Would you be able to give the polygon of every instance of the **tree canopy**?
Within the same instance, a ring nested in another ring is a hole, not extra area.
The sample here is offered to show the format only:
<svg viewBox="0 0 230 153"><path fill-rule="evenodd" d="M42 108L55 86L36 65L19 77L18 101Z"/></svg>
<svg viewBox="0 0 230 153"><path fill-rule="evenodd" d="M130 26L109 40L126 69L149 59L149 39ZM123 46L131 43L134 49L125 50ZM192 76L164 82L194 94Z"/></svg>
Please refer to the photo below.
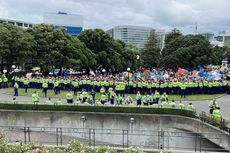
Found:
<svg viewBox="0 0 230 153"><path fill-rule="evenodd" d="M178 32L174 30L166 36L166 40L164 50L163 48L161 62L162 66L172 68L180 68L178 67L185 68L190 68L194 67L198 65L206 65L216 63L218 63L217 59L217 55L214 51L213 47L203 36L199 35L188 35L184 36L182 35Z"/></svg>
<svg viewBox="0 0 230 153"><path fill-rule="evenodd" d="M180 67L185 68L190 68L199 65L216 64L220 64L224 55L229 58L230 54L230 49L227 47L212 46L209 42L199 35L182 35L180 31L176 29L166 35L165 42L165 48L161 51L157 46L157 39L155 31L151 31L149 38L144 48L140 53L139 49L120 40L116 40L111 37L104 31L100 29L89 30L85 30L77 37L70 36L64 29L56 28L50 25L42 24L38 24L31 28L25 29L17 27L11 24L1 23L0 26L0 47L1 73L5 68L9 72L12 65L18 65L28 70L35 66L39 66L44 74L48 74L51 68L72 68L76 70L86 69L89 73L89 69L107 69L107 71L112 73L126 70L129 67L134 70L138 67L149 68L151 69L160 66L168 68L176 68ZM142 62L136 60L137 55L140 55Z"/></svg>
<svg viewBox="0 0 230 153"><path fill-rule="evenodd" d="M124 70L128 67L134 67L135 60L134 58L137 53L136 48L126 44L124 42L117 40L115 40L102 30L100 29L96 29L94 30L86 30L82 32L81 33L78 37L80 41L82 41L96 56L97 63L96 68L104 68L111 72L119 71L120 70Z"/></svg>
<svg viewBox="0 0 230 153"><path fill-rule="evenodd" d="M150 33L150 35L146 44L145 45L145 46L141 53L143 60L143 65L145 68L149 68L151 69L155 68L159 65L160 57L160 48L158 48L157 43L157 38L156 34L154 30L153 29Z"/></svg>

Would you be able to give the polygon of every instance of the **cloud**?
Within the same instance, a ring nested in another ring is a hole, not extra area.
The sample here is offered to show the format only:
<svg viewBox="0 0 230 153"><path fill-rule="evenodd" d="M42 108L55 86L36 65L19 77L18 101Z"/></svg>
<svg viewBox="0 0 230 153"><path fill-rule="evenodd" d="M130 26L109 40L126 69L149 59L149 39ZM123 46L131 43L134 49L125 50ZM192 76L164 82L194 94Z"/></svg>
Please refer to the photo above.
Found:
<svg viewBox="0 0 230 153"><path fill-rule="evenodd" d="M185 0L57 0L8 0L6 1L0 1L0 17L28 21L38 23L42 22L43 18L43 13L48 12L56 12L61 11L74 14L81 14L84 18L84 28L100 28L107 29L117 25L127 24L149 26L153 27L171 29L169 28L177 27L183 30L193 32L195 23L198 25L198 30L206 31L215 30L213 31L225 30L229 30L230 20L230 13L229 9L230 5L230 0Z"/></svg>

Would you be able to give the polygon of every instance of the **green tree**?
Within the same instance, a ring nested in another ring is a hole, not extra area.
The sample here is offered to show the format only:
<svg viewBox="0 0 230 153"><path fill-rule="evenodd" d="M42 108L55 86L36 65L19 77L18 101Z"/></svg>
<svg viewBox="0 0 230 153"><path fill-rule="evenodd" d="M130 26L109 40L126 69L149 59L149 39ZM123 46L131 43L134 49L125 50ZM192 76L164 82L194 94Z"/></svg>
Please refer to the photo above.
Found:
<svg viewBox="0 0 230 153"><path fill-rule="evenodd" d="M69 66L70 67L77 69L80 69L85 68L88 72L90 68L94 68L94 67L96 64L95 54L91 52L92 51L88 49L85 44L81 42L78 38L74 37L68 36L68 44L67 48L68 52L69 55L66 57L71 57L72 61ZM68 61L67 59L66 61ZM67 63L66 65L68 65Z"/></svg>
<svg viewBox="0 0 230 153"><path fill-rule="evenodd" d="M115 40L102 30L100 29L96 29L94 30L86 30L82 32L81 33L78 37L79 40L83 42L86 46L88 48L95 54L96 58L97 64L95 68L103 68L107 69L107 71L115 72L117 70L124 70L128 67L131 67L134 62L133 54L134 55L135 54L131 48L123 42L118 40Z"/></svg>
<svg viewBox="0 0 230 153"><path fill-rule="evenodd" d="M180 32L181 31L175 28L173 30L165 36L165 44L168 44L172 41L181 36L182 36L182 33Z"/></svg>
<svg viewBox="0 0 230 153"><path fill-rule="evenodd" d="M28 32L33 36L36 43L35 49L36 53L32 56L34 64L40 67L45 76L46 75L48 74L50 69L54 66L57 68L67 67L71 65L71 61L72 62L76 64L76 60L71 57L73 57L71 53L67 50L68 45L67 38L67 33L62 29L54 28L53 26L44 24L39 24L41 25L35 25L32 29L28 29Z"/></svg>
<svg viewBox="0 0 230 153"><path fill-rule="evenodd" d="M0 24L0 54L2 59L1 68L1 72L3 69L4 64L9 73L9 71L12 65L15 64L23 66L29 58L33 54L33 50L34 44L33 37L27 32L23 29L15 26L11 24L9 24L3 23L5 24Z"/></svg>
<svg viewBox="0 0 230 153"><path fill-rule="evenodd" d="M214 52L217 58L215 63L212 64L220 65L223 59L224 59L224 55L226 54L228 61L230 58L230 48L225 46L224 47L216 46L212 49L214 49Z"/></svg>
<svg viewBox="0 0 230 153"><path fill-rule="evenodd" d="M157 37L154 30L153 29L150 33L150 35L146 44L145 45L144 49L142 50L141 55L143 59L143 65L145 68L149 68L151 69L157 67L160 57L160 49L157 45Z"/></svg>
<svg viewBox="0 0 230 153"><path fill-rule="evenodd" d="M178 67L185 68L190 68L194 67L198 65L204 65L211 64L216 62L216 55L214 52L213 48L208 41L204 39L205 38L199 35L188 35L186 36L179 36L174 39L173 39L166 44L164 49L162 53L163 56L162 59L163 66L177 69Z"/></svg>

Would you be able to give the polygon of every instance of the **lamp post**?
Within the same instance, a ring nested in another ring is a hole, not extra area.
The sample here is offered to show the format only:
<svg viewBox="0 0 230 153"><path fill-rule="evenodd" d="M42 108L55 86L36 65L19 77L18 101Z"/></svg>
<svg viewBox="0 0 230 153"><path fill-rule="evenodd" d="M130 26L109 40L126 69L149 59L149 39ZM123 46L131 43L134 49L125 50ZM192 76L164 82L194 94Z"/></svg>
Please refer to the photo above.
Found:
<svg viewBox="0 0 230 153"><path fill-rule="evenodd" d="M127 68L128 76L128 88L127 92L129 93L129 87L130 89L129 82L130 80L129 73L131 69L129 67Z"/></svg>
<svg viewBox="0 0 230 153"><path fill-rule="evenodd" d="M133 130L133 126L135 122L135 120L132 116L129 121L130 125L131 132Z"/></svg>
<svg viewBox="0 0 230 153"><path fill-rule="evenodd" d="M16 66L14 65L12 65L13 75L13 86L15 82L15 72Z"/></svg>

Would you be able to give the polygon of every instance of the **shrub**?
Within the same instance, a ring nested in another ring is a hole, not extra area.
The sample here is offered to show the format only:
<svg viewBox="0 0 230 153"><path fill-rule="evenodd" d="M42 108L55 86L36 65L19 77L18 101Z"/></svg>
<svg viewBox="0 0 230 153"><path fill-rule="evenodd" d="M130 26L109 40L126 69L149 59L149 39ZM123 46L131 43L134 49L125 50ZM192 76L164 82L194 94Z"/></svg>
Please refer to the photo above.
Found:
<svg viewBox="0 0 230 153"><path fill-rule="evenodd" d="M184 109L174 108L163 108L143 107L137 107L109 106L91 106L78 105L80 106L74 105L44 105L24 104L14 104L4 103L0 103L0 109L17 110L31 110L50 111L68 111L87 112L98 112L117 113L127 113L146 114L163 114L178 115L196 118L196 113L193 111L188 110Z"/></svg>

